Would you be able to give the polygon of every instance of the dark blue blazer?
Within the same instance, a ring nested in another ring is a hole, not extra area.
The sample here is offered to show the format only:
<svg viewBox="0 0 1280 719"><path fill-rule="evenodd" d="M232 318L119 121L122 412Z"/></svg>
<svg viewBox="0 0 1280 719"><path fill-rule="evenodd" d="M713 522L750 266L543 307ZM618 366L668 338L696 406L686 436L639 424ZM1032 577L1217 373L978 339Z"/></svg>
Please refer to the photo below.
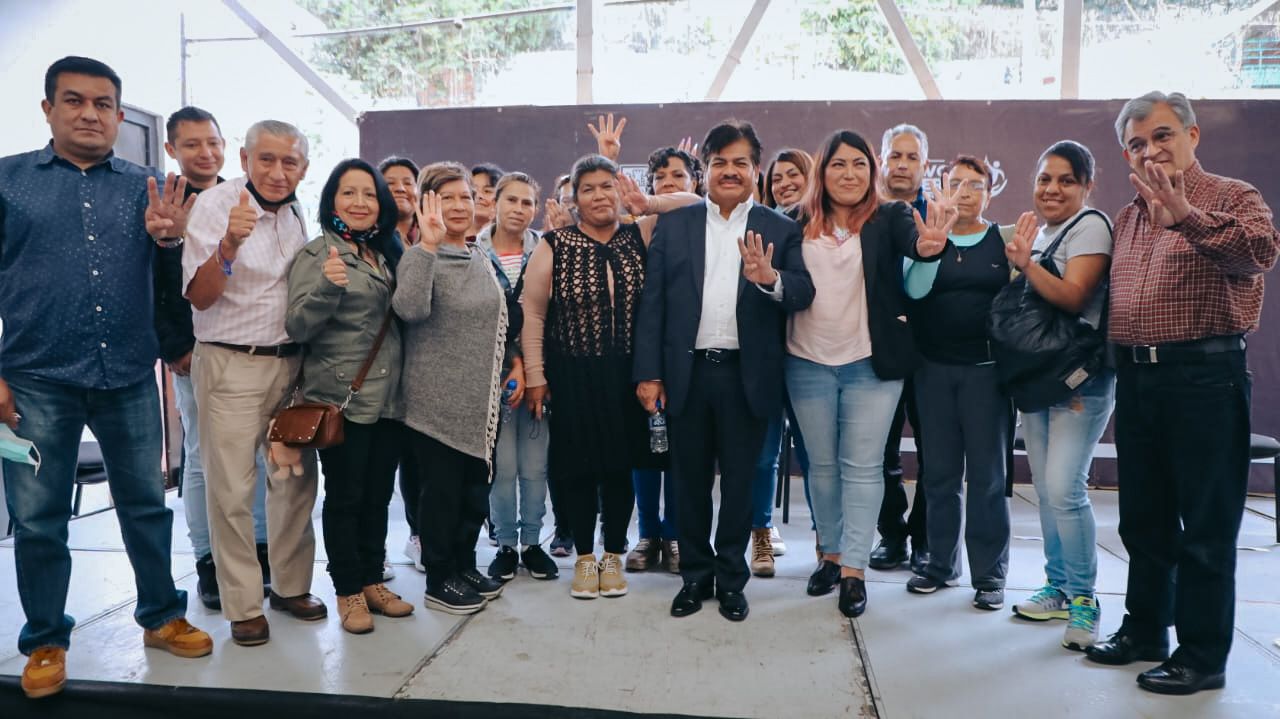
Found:
<svg viewBox="0 0 1280 719"><path fill-rule="evenodd" d="M647 255L645 286L637 314L633 380L662 380L667 396L667 410L678 417L683 411L693 371L695 343L701 315L705 269L707 203L698 203L660 216ZM762 419L779 415L782 409L786 314L807 308L814 298L814 286L802 259L800 226L780 213L757 203L749 212L746 228L762 236L766 244L774 245L772 264L780 273L784 291L779 303L739 276L736 316L740 346L743 389L752 414Z"/></svg>

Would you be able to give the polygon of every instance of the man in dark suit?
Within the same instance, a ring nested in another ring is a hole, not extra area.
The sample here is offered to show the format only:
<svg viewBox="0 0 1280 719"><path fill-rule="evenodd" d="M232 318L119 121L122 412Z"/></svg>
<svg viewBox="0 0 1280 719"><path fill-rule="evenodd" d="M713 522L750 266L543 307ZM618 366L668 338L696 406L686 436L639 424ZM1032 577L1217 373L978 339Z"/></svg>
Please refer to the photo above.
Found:
<svg viewBox="0 0 1280 719"><path fill-rule="evenodd" d="M753 202L752 193L760 168L761 145L751 124L729 120L711 129L702 144L702 158L707 170L708 200L661 216L648 255L645 286L637 318L634 378L638 397L647 410L668 412L674 483L680 505L681 569L684 585L671 607L673 617L697 612L703 600L718 596L721 615L736 622L746 618L749 606L743 592L750 573L744 556L751 528L751 490L754 468L769 417L780 414L782 406L785 314L808 307L815 291L802 259L800 227L781 214ZM721 474L718 526L713 549L710 537L716 463Z"/></svg>

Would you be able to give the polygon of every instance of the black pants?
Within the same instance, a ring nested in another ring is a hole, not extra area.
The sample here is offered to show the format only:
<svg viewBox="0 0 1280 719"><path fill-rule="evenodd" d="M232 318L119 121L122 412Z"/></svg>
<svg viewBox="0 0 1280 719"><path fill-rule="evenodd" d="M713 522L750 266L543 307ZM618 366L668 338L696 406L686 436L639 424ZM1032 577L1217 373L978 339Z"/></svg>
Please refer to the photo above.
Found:
<svg viewBox="0 0 1280 719"><path fill-rule="evenodd" d="M318 452L324 475L325 494L322 511L322 530L328 561L327 568L338 596L359 594L364 586L382 582L383 563L388 520L388 508L394 488L396 466L402 438L398 423L384 419L372 424L361 424L344 420L344 443Z"/></svg>
<svg viewBox="0 0 1280 719"><path fill-rule="evenodd" d="M1143 640L1165 640L1168 625L1175 625L1179 645L1173 657L1203 672L1223 671L1233 638L1235 590L1236 543L1245 502L1249 469L1251 383L1244 350L1206 355L1201 361L1137 365L1122 359L1118 368L1115 428L1119 482L1119 534L1130 557L1124 630Z"/></svg>
<svg viewBox="0 0 1280 719"><path fill-rule="evenodd" d="M750 575L745 554L751 531L752 490L757 462L768 422L752 415L744 393L740 365L735 361L717 364L700 357L694 363L689 393L681 414L669 418L671 462L679 511L677 515L681 555L680 567L683 580L705 583L713 577L720 591L742 591ZM713 551L711 537L713 498L717 461L720 469L720 506Z"/></svg>
<svg viewBox="0 0 1280 719"><path fill-rule="evenodd" d="M550 499L553 518L553 524L556 536L572 536L570 504L568 497L569 491L569 478L561 477L549 467L548 476L548 492Z"/></svg>
<svg viewBox="0 0 1280 719"><path fill-rule="evenodd" d="M926 516L927 501L924 489L925 467L922 434L915 395L915 382L909 377L904 383L903 391L893 419L885 449L884 462L885 491L878 519L878 530L885 543L904 544L910 535L913 549L920 551L928 551ZM913 502L907 515L908 503L902 470L900 446L906 421L910 421L916 446L917 475Z"/></svg>
<svg viewBox="0 0 1280 719"><path fill-rule="evenodd" d="M422 469L417 462L412 452L408 450L407 442L402 442L399 466L399 487L404 506L405 517L411 536L419 536L418 510L419 500L421 493Z"/></svg>
<svg viewBox="0 0 1280 719"><path fill-rule="evenodd" d="M430 471L423 474L418 509L423 562L427 571L427 588L434 589L457 572L476 568L475 546L488 509L489 469L485 460L465 454L415 430L406 428L408 449L420 467L430 467Z"/></svg>
<svg viewBox="0 0 1280 719"><path fill-rule="evenodd" d="M588 473L579 473L565 477L565 499L569 506L569 523L578 556L594 554L595 525L598 513L601 519L605 552L623 554L626 546L626 535L634 505L634 490L629 469L614 469Z"/></svg>

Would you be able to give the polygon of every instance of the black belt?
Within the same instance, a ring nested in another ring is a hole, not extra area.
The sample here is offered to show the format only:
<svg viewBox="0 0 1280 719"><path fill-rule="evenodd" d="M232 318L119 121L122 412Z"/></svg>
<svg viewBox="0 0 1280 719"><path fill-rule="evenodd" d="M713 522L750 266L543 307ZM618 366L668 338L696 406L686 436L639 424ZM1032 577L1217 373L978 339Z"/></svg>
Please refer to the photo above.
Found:
<svg viewBox="0 0 1280 719"><path fill-rule="evenodd" d="M1247 346L1243 335L1231 335L1206 338L1205 339L1155 345L1141 345L1135 346L1117 345L1117 355L1119 359L1136 364L1151 364L1185 362L1201 360L1208 355L1234 351L1243 351Z"/></svg>
<svg viewBox="0 0 1280 719"><path fill-rule="evenodd" d="M710 349L697 349L694 353L696 357L703 358L710 362L718 364L737 361L741 351L734 349L722 349L712 348Z"/></svg>
<svg viewBox="0 0 1280 719"><path fill-rule="evenodd" d="M207 344L229 350L256 356L271 356L280 358L292 356L300 353L302 348L301 344L290 343L272 346L248 346L217 342L208 342Z"/></svg>

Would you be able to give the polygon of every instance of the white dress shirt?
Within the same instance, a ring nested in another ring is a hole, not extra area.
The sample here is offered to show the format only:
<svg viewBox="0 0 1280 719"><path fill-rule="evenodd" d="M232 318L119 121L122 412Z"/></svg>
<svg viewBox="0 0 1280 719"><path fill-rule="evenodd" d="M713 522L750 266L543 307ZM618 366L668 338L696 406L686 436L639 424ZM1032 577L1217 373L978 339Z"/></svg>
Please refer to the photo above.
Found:
<svg viewBox="0 0 1280 719"><path fill-rule="evenodd" d="M296 204L282 207L276 212L265 212L252 196L250 202L258 214L257 224L238 252L223 294L206 310L193 309L193 329L197 341L257 346L271 346L290 343L284 323L288 300L288 271L296 254L307 242L306 228ZM228 225L230 209L239 203L241 191L246 187L247 177L218 184L200 194L189 216L183 254L183 288L188 288L198 269L215 253Z"/></svg>
<svg viewBox="0 0 1280 719"><path fill-rule="evenodd" d="M749 213L755 203L750 197L731 211L728 219L723 218L717 205L707 197L707 217L705 229L705 270L700 321L695 341L695 349L740 349L736 315L737 293L742 264L738 241L744 239ZM772 288L759 287L774 300L780 300L783 294L780 275Z"/></svg>

